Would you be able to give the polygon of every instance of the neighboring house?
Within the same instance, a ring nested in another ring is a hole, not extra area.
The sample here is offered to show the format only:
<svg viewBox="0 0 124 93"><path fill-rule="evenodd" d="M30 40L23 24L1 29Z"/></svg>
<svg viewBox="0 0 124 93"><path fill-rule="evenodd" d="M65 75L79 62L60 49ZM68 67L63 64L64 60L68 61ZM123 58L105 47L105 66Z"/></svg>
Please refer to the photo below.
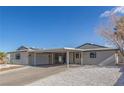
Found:
<svg viewBox="0 0 124 93"><path fill-rule="evenodd" d="M10 57L9 62L15 64L33 65L37 65L54 64L73 64L90 65L114 65L120 63L118 62L123 62L121 58L118 55L118 49L115 49L102 46L94 44L87 43L85 44L75 48L62 48L48 49L44 49L28 48L24 46L22 46L15 51L14 52L10 52L8 53L9 57Z"/></svg>

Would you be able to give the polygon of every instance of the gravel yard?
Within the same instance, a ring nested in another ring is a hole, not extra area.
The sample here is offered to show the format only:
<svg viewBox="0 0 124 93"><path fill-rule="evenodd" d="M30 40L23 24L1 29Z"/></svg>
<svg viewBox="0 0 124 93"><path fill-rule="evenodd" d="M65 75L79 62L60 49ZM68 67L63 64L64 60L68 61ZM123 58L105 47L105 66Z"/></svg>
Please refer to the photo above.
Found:
<svg viewBox="0 0 124 93"><path fill-rule="evenodd" d="M41 86L39 85L44 86L110 86L115 85L120 77L121 77L122 73L121 71L120 73L120 68L118 67L105 67L89 66L84 66L80 67L74 68L69 68L69 69L65 71L48 77L34 82L31 84L28 85L33 86Z"/></svg>

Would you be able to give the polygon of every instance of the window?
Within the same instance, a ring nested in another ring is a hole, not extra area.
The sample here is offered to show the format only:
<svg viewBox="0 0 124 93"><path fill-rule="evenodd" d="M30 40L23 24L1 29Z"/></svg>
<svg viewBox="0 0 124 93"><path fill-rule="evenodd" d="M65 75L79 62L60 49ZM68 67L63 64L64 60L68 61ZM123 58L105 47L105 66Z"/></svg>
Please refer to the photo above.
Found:
<svg viewBox="0 0 124 93"><path fill-rule="evenodd" d="M19 60L20 58L20 54L18 52L16 55L16 59Z"/></svg>
<svg viewBox="0 0 124 93"><path fill-rule="evenodd" d="M29 57L31 57L31 54L29 54Z"/></svg>
<svg viewBox="0 0 124 93"><path fill-rule="evenodd" d="M76 53L76 57L78 60L79 57L79 53Z"/></svg>
<svg viewBox="0 0 124 93"><path fill-rule="evenodd" d="M90 58L96 58L96 52L90 52Z"/></svg>
<svg viewBox="0 0 124 93"><path fill-rule="evenodd" d="M59 62L62 62L62 56L59 56Z"/></svg>

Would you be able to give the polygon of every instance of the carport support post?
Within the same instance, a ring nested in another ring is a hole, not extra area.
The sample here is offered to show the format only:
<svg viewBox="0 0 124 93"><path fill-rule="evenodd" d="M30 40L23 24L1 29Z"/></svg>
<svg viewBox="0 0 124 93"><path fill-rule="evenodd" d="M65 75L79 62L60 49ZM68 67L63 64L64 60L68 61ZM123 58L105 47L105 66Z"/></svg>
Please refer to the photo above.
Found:
<svg viewBox="0 0 124 93"><path fill-rule="evenodd" d="M53 52L52 55L52 64L54 64L53 59Z"/></svg>
<svg viewBox="0 0 124 93"><path fill-rule="evenodd" d="M34 51L34 64L36 67L36 53Z"/></svg>
<svg viewBox="0 0 124 93"><path fill-rule="evenodd" d="M67 68L69 68L69 51L67 51L66 54L66 58Z"/></svg>
<svg viewBox="0 0 124 93"><path fill-rule="evenodd" d="M116 64L120 63L119 62L118 53L116 51L115 56Z"/></svg>
<svg viewBox="0 0 124 93"><path fill-rule="evenodd" d="M81 52L81 65L83 65L83 52Z"/></svg>

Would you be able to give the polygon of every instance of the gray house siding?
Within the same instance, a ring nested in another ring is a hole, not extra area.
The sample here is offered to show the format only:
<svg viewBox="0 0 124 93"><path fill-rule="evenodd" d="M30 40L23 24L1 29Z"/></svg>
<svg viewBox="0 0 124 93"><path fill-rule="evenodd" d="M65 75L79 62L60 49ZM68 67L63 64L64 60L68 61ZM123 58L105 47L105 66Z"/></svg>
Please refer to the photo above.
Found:
<svg viewBox="0 0 124 93"><path fill-rule="evenodd" d="M70 59L69 60L70 64L74 64L74 57L73 59L74 53L72 52L69 53L69 57Z"/></svg>
<svg viewBox="0 0 124 93"><path fill-rule="evenodd" d="M9 58L10 62L9 63L15 64L19 64L28 65L28 52L14 52L9 54L10 56L10 60ZM18 60L16 57L17 53L20 57L19 58Z"/></svg>
<svg viewBox="0 0 124 93"><path fill-rule="evenodd" d="M29 65L34 65L34 53L30 52L29 55L28 59L29 57Z"/></svg>
<svg viewBox="0 0 124 93"><path fill-rule="evenodd" d="M119 62L122 63L123 63L124 59L124 58L119 52Z"/></svg>
<svg viewBox="0 0 124 93"><path fill-rule="evenodd" d="M38 65L51 64L55 64L55 53L53 53L53 57L52 59L52 54L46 53L36 53L36 59L33 57L35 57L33 52L19 52L20 54L20 59L16 59L15 57L17 56L15 56L18 52L16 53L11 53L10 56L10 62L14 64L18 64L29 65ZM99 64L108 58L115 54L116 51L114 50L110 50L104 51L106 50L102 51L103 50L99 51L93 51L95 52L96 52L96 58L90 58L90 52L92 52L92 51L88 51L82 52L83 56L82 54L83 65L97 65ZM70 64L81 64L81 52L70 52L69 55L69 60ZM123 60L120 56L119 58L119 62ZM79 58L76 58L76 54L79 54ZM109 65L111 65L115 64L115 62L114 62Z"/></svg>
<svg viewBox="0 0 124 93"><path fill-rule="evenodd" d="M81 64L81 52L70 52L69 55L69 63L72 64ZM76 56L78 53L79 57L77 58Z"/></svg>
<svg viewBox="0 0 124 93"><path fill-rule="evenodd" d="M87 43L85 44L75 48L66 48L50 49L46 50L41 49L29 48L22 46L19 48L14 52L12 52L9 54L10 58L10 63L16 64L31 65L36 65L53 64L64 64L68 62L68 63L73 64L91 65L99 65L104 64L111 65L115 64L115 56L114 55L117 51L117 49L108 48L103 46L96 45L94 44ZM122 62L123 62L124 58L123 58L119 56L119 60L119 62L116 61L116 64L117 63ZM92 52L96 53L95 58L91 58L91 52ZM20 58L18 59L16 58L16 54L20 54ZM69 52L69 54L67 57L67 52ZM112 58L112 55L114 60L111 60ZM116 60L118 59L118 57L116 57ZM114 62L112 63L111 61L112 61ZM108 58L109 60L107 60ZM67 60L68 59L70 60Z"/></svg>
<svg viewBox="0 0 124 93"><path fill-rule="evenodd" d="M43 53L37 53L36 56L36 64L39 65L49 64L49 54Z"/></svg>
<svg viewBox="0 0 124 93"><path fill-rule="evenodd" d="M49 54L43 53L36 53L36 59L34 53L29 53L29 65L42 65L49 64Z"/></svg>
<svg viewBox="0 0 124 93"><path fill-rule="evenodd" d="M93 51L85 52L83 54L83 64L86 65L97 65L101 63L103 61L115 54L115 51L113 50L109 50L111 51L95 51L96 53L96 58L90 58L90 53ZM113 61L113 63L114 63L114 62Z"/></svg>

